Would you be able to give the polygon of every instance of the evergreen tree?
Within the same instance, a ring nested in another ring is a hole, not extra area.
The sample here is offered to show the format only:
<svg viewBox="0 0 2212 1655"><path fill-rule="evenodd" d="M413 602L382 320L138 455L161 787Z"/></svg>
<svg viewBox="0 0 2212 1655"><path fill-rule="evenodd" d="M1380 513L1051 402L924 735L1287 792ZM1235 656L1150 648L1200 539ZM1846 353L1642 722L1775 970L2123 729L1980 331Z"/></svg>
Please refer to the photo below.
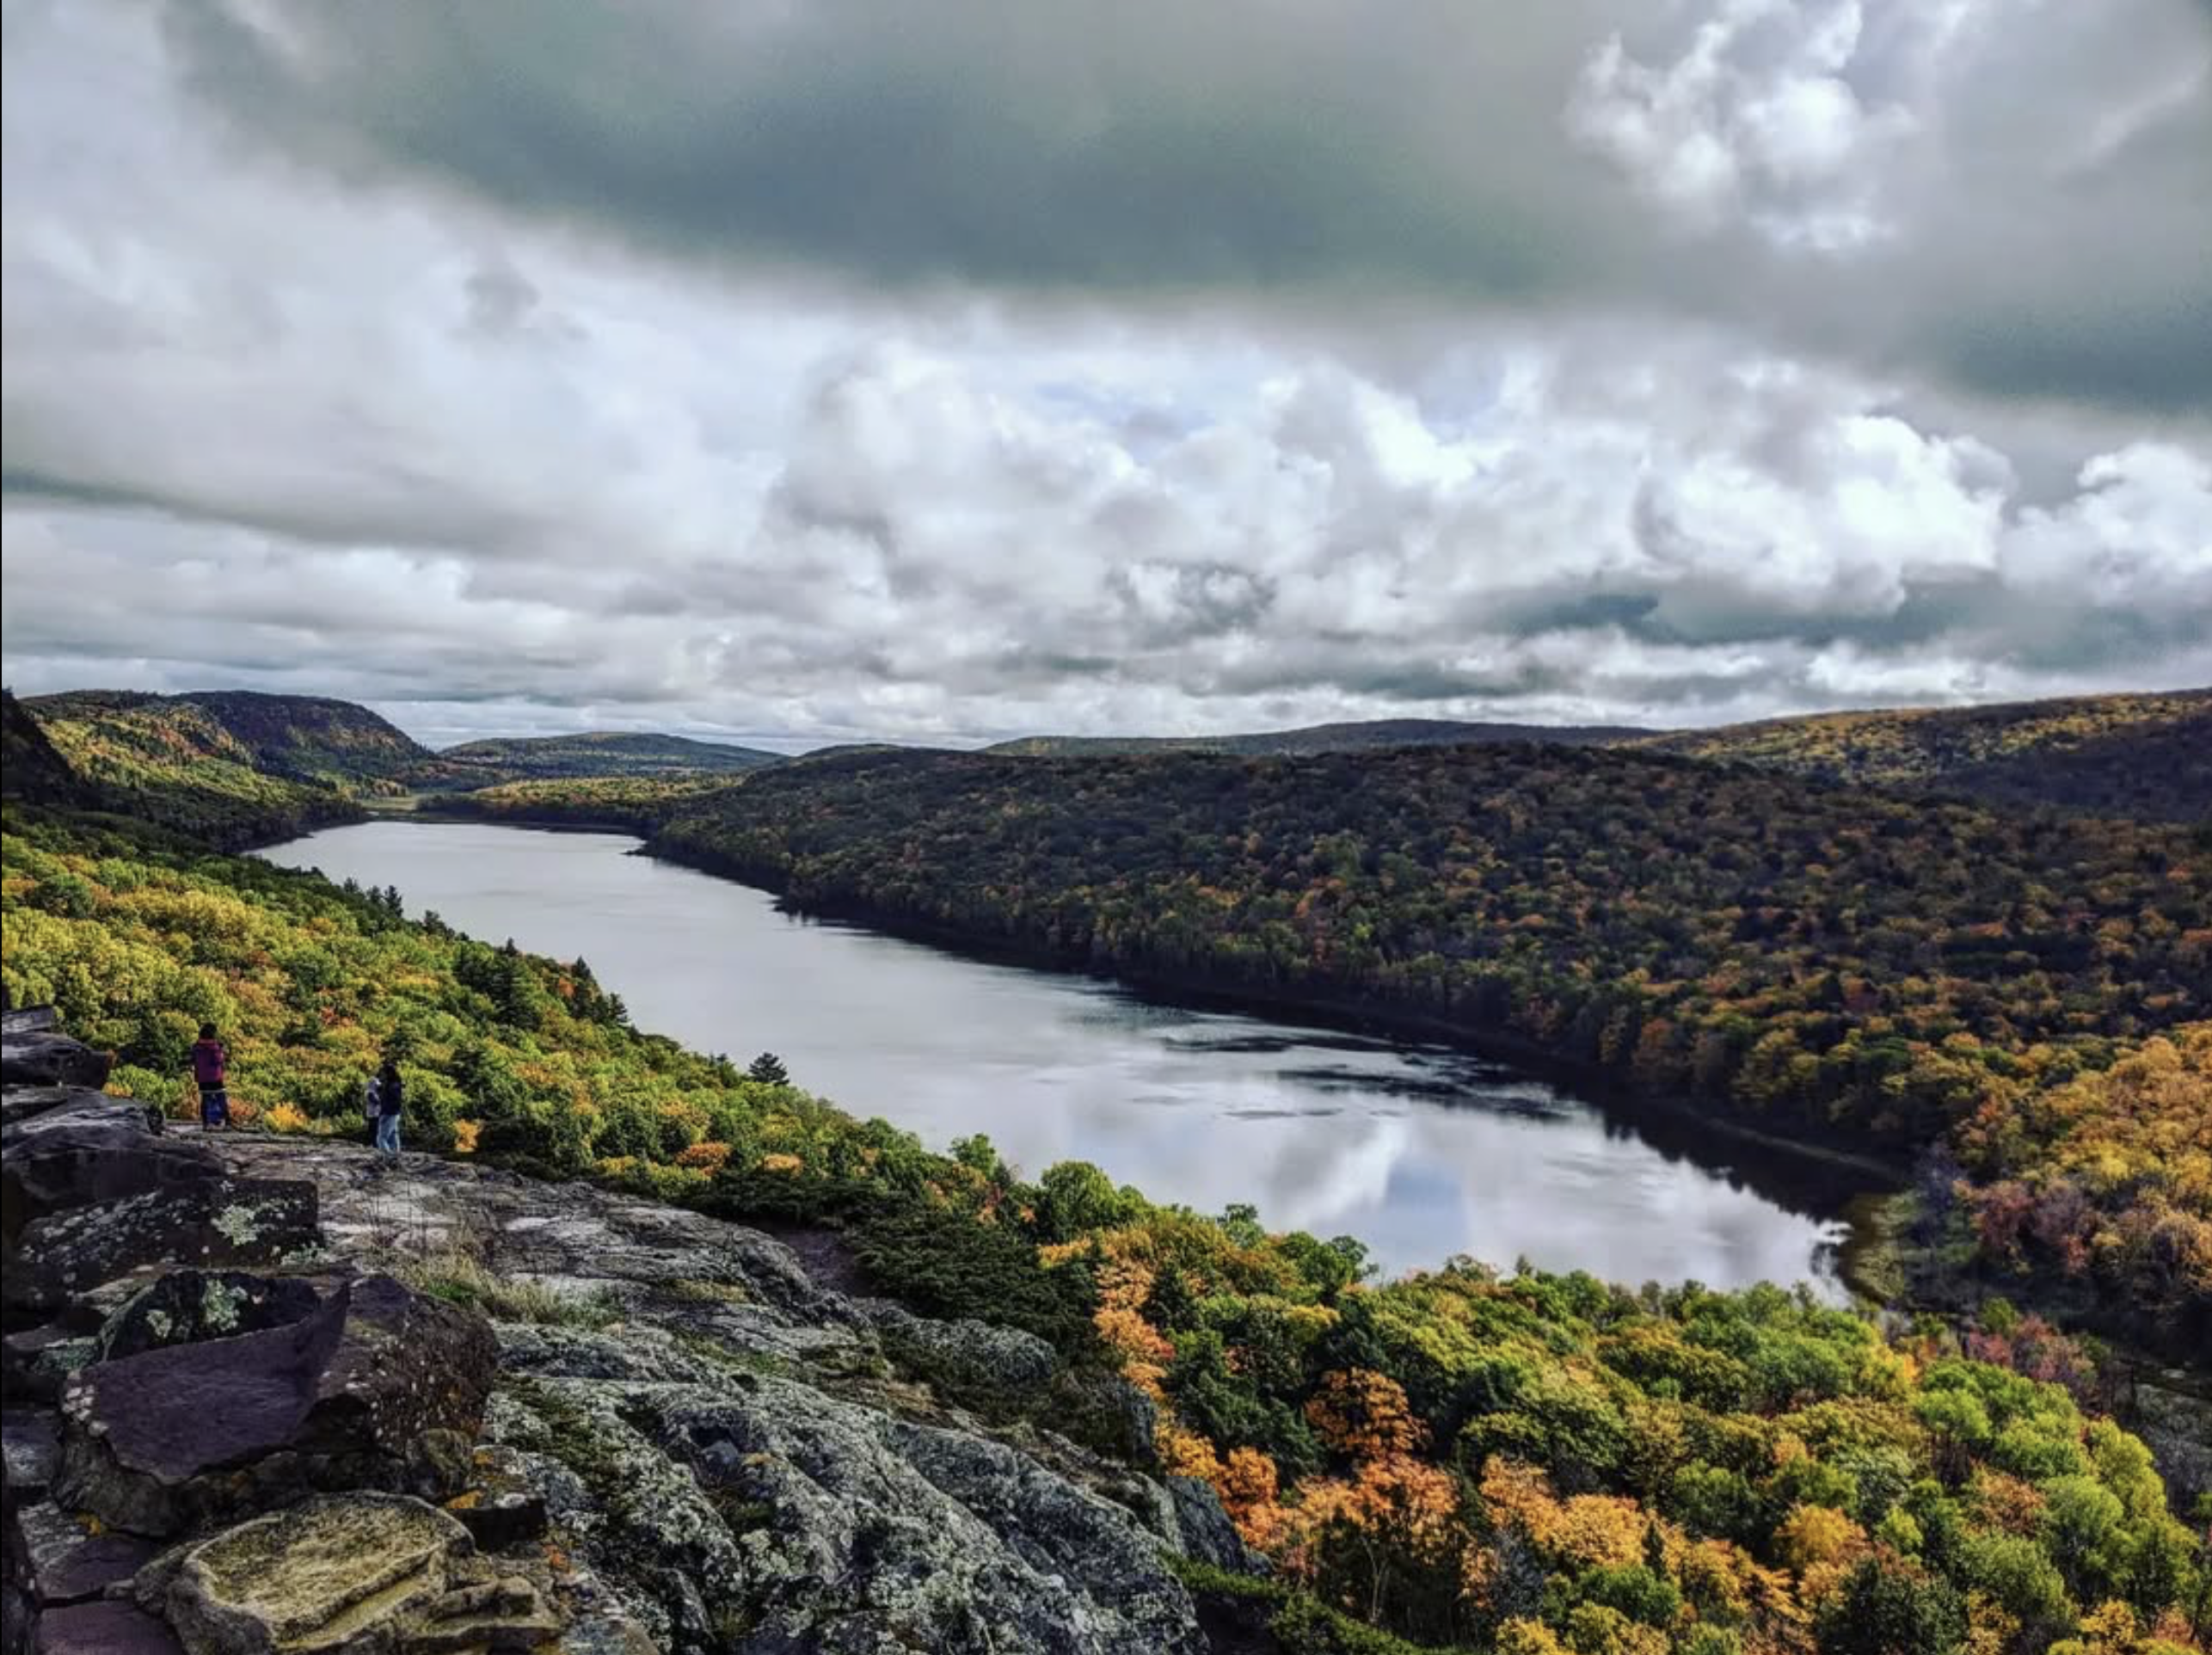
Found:
<svg viewBox="0 0 2212 1655"><path fill-rule="evenodd" d="M775 1053L764 1051L754 1059L746 1072L747 1080L761 1084L777 1086L790 1085L790 1079L787 1067Z"/></svg>

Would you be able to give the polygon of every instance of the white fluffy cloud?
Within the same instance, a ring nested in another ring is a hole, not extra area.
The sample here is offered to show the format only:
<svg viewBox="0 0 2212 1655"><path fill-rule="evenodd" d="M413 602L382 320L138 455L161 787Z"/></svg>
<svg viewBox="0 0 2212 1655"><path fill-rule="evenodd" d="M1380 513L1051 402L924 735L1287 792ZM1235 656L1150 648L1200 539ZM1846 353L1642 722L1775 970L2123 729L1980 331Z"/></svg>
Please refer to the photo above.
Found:
<svg viewBox="0 0 2212 1655"><path fill-rule="evenodd" d="M1879 311L1876 275L1930 257L1931 179L1966 166L1900 167L1970 117L1941 100L1978 51L2019 51L1988 7L1730 0L1662 28L1574 11L1527 120L1584 145L1590 205L1615 167L1656 204L1652 267L1459 306L1426 296L1285 294L1246 275L1142 295L1117 276L1078 294L989 266L919 287L816 246L749 263L705 225L704 251L503 198L470 178L279 147L210 105L187 28L151 13L29 8L9 15L5 236L6 672L16 687L247 684L359 695L435 739L490 729L658 724L789 742L871 736L963 741L1037 729L1214 729L1383 714L1704 722L1842 702L1946 699L2212 680L2212 440L2159 386L2121 407L2090 373L2081 397L2001 398L1897 346L1943 306L1902 293L1912 326L1828 327L1817 306L1685 304L1670 232L1739 261L1753 245ZM2104 123L2068 166L2121 167L2182 119L2180 51L2162 70L2097 67ZM1006 250L1066 208L974 200L974 245ZM1110 83L1091 88L1099 143L1124 130Z"/></svg>

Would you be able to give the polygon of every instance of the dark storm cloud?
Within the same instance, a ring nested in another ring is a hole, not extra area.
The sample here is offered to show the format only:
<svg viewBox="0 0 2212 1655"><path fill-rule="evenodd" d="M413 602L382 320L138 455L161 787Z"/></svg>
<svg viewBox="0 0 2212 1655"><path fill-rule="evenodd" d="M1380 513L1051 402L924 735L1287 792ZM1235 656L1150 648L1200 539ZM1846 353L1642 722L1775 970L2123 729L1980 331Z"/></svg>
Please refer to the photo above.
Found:
<svg viewBox="0 0 2212 1655"><path fill-rule="evenodd" d="M213 3L174 8L170 32L207 98L278 150L356 177L429 182L680 258L731 268L785 263L897 288L957 282L1084 298L1118 295L1332 311L1354 292L1442 307L1598 302L1705 313L1885 368L1934 366L1976 391L2212 411L2212 29L2191 0L2013 13L1988 0L1862 15L1846 1L1719 7L1717 22L1593 0L1533 8L1498 1L1388 8L1092 4L1076 8L591 5L517 1L458 7L421 3L279 11L260 28Z"/></svg>
<svg viewBox="0 0 2212 1655"><path fill-rule="evenodd" d="M281 14L267 34L218 5L180 5L170 20L200 86L246 125L351 172L398 169L684 255L819 262L894 284L969 279L1075 289L1327 282L1416 273L1460 291L1524 292L1557 285L1586 268L1590 232L1550 196L1545 174L1571 163L1571 151L1550 119L1580 46L1569 5L1537 29L1518 8L1426 9L1424 27L1393 29L1358 10L1086 6L1050 12L987 7L590 5L518 1L458 8L424 4Z"/></svg>

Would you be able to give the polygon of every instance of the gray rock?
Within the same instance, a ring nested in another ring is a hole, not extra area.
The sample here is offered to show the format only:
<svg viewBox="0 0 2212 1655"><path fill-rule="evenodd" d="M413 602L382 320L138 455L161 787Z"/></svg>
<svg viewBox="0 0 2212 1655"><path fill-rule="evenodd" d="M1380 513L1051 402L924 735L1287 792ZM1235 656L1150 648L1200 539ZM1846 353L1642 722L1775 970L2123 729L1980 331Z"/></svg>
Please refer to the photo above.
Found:
<svg viewBox="0 0 2212 1655"><path fill-rule="evenodd" d="M563 1618L549 1604L532 1583L519 1576L506 1576L451 1590L409 1613L398 1632L404 1655L498 1655L501 1652L530 1650L549 1642L563 1630Z"/></svg>
<svg viewBox="0 0 2212 1655"><path fill-rule="evenodd" d="M695 1388L558 1380L525 1381L501 1392L492 1414L492 1430L503 1444L517 1450L513 1463L595 1569L614 1587L624 1610L639 1621L660 1648L702 1652L724 1647L723 1629L749 1600L747 1565L727 1521L685 1465L673 1460L632 1420L651 1421L640 1400L668 1389L688 1394Z"/></svg>
<svg viewBox="0 0 2212 1655"><path fill-rule="evenodd" d="M520 1466L482 1476L478 1485L446 1501L445 1508L468 1529L478 1547L487 1553L506 1550L542 1536L547 1531L548 1514L544 1495L529 1483L525 1471Z"/></svg>
<svg viewBox="0 0 2212 1655"><path fill-rule="evenodd" d="M142 1109L92 1091L56 1093L57 1102L33 1116L10 1120L0 1151L0 1233L11 1248L19 1243L27 1225L50 1215L177 1186L212 1183L221 1177L220 1163L200 1146L149 1132Z"/></svg>
<svg viewBox="0 0 2212 1655"><path fill-rule="evenodd" d="M1166 1485L1172 1501L1183 1554L1200 1562L1235 1572L1255 1573L1265 1572L1261 1561L1245 1546L1212 1486L1199 1479L1171 1476Z"/></svg>
<svg viewBox="0 0 2212 1655"><path fill-rule="evenodd" d="M8 1507L43 1499L59 1467L59 1415L47 1409L10 1408L0 1416L0 1460L3 1460L5 1498Z"/></svg>
<svg viewBox="0 0 2212 1655"><path fill-rule="evenodd" d="M403 1486L413 1440L429 1429L476 1431L497 1357L488 1327L476 1313L416 1294L386 1276L324 1281L313 1314L294 1323L198 1343L164 1345L81 1369L65 1389L62 1497L120 1528L157 1537L259 1510L307 1488Z"/></svg>
<svg viewBox="0 0 2212 1655"><path fill-rule="evenodd" d="M857 1305L877 1328L887 1354L898 1364L921 1378L962 1392L994 1394L1010 1399L1034 1395L1048 1385L1060 1365L1059 1355L1044 1339L1027 1332L970 1319L947 1321L923 1318L886 1301L861 1301Z"/></svg>
<svg viewBox="0 0 2212 1655"><path fill-rule="evenodd" d="M128 1603L102 1601L50 1610L39 1618L33 1646L37 1655L184 1655L183 1648L172 1631L160 1621Z"/></svg>
<svg viewBox="0 0 2212 1655"><path fill-rule="evenodd" d="M162 1264L259 1266L280 1264L310 1248L317 1240L316 1185L298 1180L239 1180L220 1178L210 1182L175 1185L100 1204L52 1214L28 1223L9 1263L4 1302L15 1309L51 1313L79 1295L146 1266Z"/></svg>
<svg viewBox="0 0 2212 1655"><path fill-rule="evenodd" d="M0 1086L103 1087L114 1064L113 1054L97 1051L72 1038L52 1031L28 1031L0 1033Z"/></svg>
<svg viewBox="0 0 2212 1655"><path fill-rule="evenodd" d="M48 1403L56 1402L69 1375L91 1358L93 1340L56 1323L11 1332L0 1338L0 1374L4 1374L5 1392L10 1401Z"/></svg>
<svg viewBox="0 0 2212 1655"><path fill-rule="evenodd" d="M621 1321L605 1328L505 1321L496 1327L500 1376L484 1418L500 1474L476 1479L491 1505L495 1486L532 1501L550 1553L569 1560L599 1596L560 1584L577 1617L563 1639L576 1652L652 1646L676 1652L980 1652L1169 1655L1205 1648L1194 1604L1164 1560L1177 1546L1222 1546L1218 1506L1183 1510L1171 1491L1138 1469L1151 1455L1152 1408L1127 1382L1066 1371L1042 1341L980 1321L941 1323L825 1289L782 1243L741 1227L579 1185L551 1186L464 1164L415 1157L379 1175L353 1145L238 1138L213 1145L234 1178L312 1177L331 1244L369 1258L464 1247L494 1274L531 1278L618 1306ZM884 1376L885 1350L930 1386ZM525 1542L507 1554L519 1570L547 1550ZM986 1427L967 1407L1005 1422Z"/></svg>
<svg viewBox="0 0 2212 1655"><path fill-rule="evenodd" d="M272 1277L243 1271L206 1271L187 1269L168 1271L138 1289L105 1321L93 1339L95 1360L115 1361L166 1345L188 1344L264 1331L303 1321L321 1309L323 1295L313 1278Z"/></svg>
<svg viewBox="0 0 2212 1655"><path fill-rule="evenodd" d="M155 1554L155 1547L134 1537L113 1532L95 1533L50 1501L19 1505L9 1517L8 1545L12 1572L35 1603L44 1608L84 1601L101 1596L112 1584L127 1580Z"/></svg>
<svg viewBox="0 0 2212 1655"><path fill-rule="evenodd" d="M1083 1650L1113 1655L1202 1649L1190 1599L1163 1563L1161 1546L1128 1510L1084 1492L1011 1448L962 1432L915 1426L790 1381L760 1377L715 1392L691 1387L613 1387L600 1404L635 1421L655 1420L661 1449L691 1469L717 1513L735 1515L751 1581L734 1605L756 1629L739 1647L760 1650L876 1648L902 1636L947 1652Z"/></svg>
<svg viewBox="0 0 2212 1655"><path fill-rule="evenodd" d="M0 1655L29 1655L34 1641L36 1613L28 1598L10 1577L0 1581Z"/></svg>
<svg viewBox="0 0 2212 1655"><path fill-rule="evenodd" d="M77 1087L9 1086L0 1090L0 1142L11 1141L15 1129L65 1104L87 1097L106 1098L104 1093Z"/></svg>

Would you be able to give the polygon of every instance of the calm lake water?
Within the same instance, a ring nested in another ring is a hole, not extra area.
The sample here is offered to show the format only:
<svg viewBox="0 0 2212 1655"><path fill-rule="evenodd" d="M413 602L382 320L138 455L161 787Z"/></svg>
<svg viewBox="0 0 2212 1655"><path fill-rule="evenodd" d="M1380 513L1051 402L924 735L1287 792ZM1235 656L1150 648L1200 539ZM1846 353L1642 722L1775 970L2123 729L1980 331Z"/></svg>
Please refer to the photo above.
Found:
<svg viewBox="0 0 2212 1655"><path fill-rule="evenodd" d="M1029 1174L1062 1159L1088 1160L1151 1196L1211 1211L1250 1201L1270 1226L1358 1236L1389 1272L1465 1253L1508 1267L1517 1258L1628 1283L1695 1279L1717 1287L1806 1280L1833 1298L1844 1189L1827 1170L1767 1154L1687 1124L1629 1126L1554 1086L1452 1047L1312 1029L1230 1012L1162 1003L1093 979L973 959L863 929L783 914L766 893L636 855L627 836L386 820L323 831L261 853L275 863L401 889L410 915L431 909L468 934L567 960L583 955L603 985L623 996L637 1026L744 1062L764 1049L781 1055L797 1084L861 1116L883 1116L937 1147L979 1130Z"/></svg>

